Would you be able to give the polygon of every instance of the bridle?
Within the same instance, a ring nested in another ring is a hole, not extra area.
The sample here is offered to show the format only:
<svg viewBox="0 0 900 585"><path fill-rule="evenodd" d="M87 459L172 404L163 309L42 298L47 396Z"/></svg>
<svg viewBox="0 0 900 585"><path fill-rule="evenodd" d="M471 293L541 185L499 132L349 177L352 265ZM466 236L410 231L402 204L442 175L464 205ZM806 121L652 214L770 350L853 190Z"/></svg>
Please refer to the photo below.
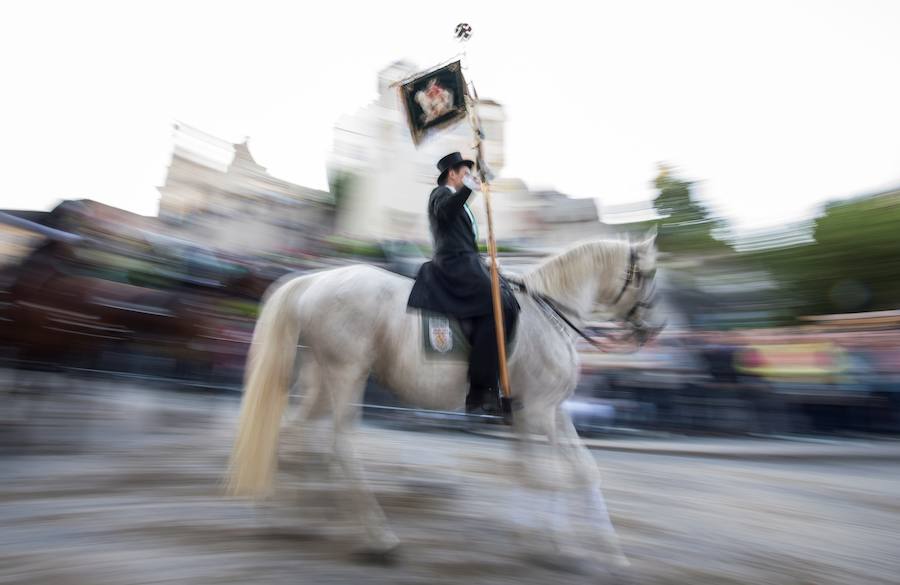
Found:
<svg viewBox="0 0 900 585"><path fill-rule="evenodd" d="M633 328L630 337L637 341L638 347L642 346L651 338L653 333L663 327L654 328L647 326L643 320L636 317L639 310L643 308L652 308L655 303L655 282L651 274L650 279L653 287L648 294L640 295L622 320ZM646 277L638 266L639 256L635 247L631 245L630 250L629 264L622 287L612 303L613 306L617 304L631 286L642 287ZM567 318L560 303L545 295L533 294L531 295L554 312L562 321L594 347L603 351L609 351L603 346L595 341ZM601 335L608 336L604 331Z"/></svg>
<svg viewBox="0 0 900 585"><path fill-rule="evenodd" d="M630 254L629 267L626 273L622 288L613 302L614 306L620 301L629 287L633 285L639 289L643 288L645 279L650 281L652 287L649 291L645 291L636 298L635 302L625 315L623 321L631 326L636 330L653 330L649 327L645 327L643 320L635 318L639 309L649 309L655 305L656 283L654 278L655 274L655 269L648 279L640 269L638 263L639 257L635 246L630 246Z"/></svg>
<svg viewBox="0 0 900 585"><path fill-rule="evenodd" d="M642 278L641 272L637 265L638 257L637 252L633 245L630 248L630 257L629 264L623 284L622 288L611 305L616 305L621 299L628 288L636 279Z"/></svg>

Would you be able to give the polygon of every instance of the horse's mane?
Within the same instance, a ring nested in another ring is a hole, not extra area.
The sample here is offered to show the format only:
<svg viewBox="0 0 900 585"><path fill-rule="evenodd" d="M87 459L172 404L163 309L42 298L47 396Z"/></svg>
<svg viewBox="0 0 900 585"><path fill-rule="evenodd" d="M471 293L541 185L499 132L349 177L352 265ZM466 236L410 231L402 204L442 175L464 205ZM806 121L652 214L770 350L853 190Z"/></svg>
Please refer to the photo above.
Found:
<svg viewBox="0 0 900 585"><path fill-rule="evenodd" d="M580 305L583 299L574 298L582 288L585 281L599 274L608 274L610 268L625 257L629 246L628 242L620 240L591 240L579 244L547 259L523 277L527 288L532 292L548 296L573 307Z"/></svg>

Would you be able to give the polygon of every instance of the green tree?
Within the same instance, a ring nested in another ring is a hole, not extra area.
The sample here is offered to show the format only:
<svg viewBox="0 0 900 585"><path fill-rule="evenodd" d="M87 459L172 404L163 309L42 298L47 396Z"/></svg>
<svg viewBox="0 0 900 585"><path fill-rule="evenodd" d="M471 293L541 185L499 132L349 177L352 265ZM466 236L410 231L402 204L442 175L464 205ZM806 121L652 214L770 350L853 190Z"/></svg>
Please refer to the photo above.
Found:
<svg viewBox="0 0 900 585"><path fill-rule="evenodd" d="M657 242L660 250L670 252L723 252L732 250L724 243L712 236L713 230L724 228L724 222L712 216L709 210L692 195L693 182L678 176L671 167L660 163L658 174L653 183L659 193L653 203L657 212L662 218L659 222L659 234Z"/></svg>
<svg viewBox="0 0 900 585"><path fill-rule="evenodd" d="M350 194L356 178L353 174L347 171L339 170L334 170L328 173L329 189L332 199L333 208L332 219L334 223L332 229L336 228L337 222L340 215L343 212L350 201Z"/></svg>
<svg viewBox="0 0 900 585"><path fill-rule="evenodd" d="M347 203L354 179L353 174L346 171L336 171L329 173L329 188L335 208L339 211Z"/></svg>
<svg viewBox="0 0 900 585"><path fill-rule="evenodd" d="M895 309L900 307L900 264L896 261L900 248L900 192L886 195L834 202L826 206L824 214L816 220L813 232L814 242L803 246L761 252L756 255L786 286L796 300L796 313L800 315Z"/></svg>

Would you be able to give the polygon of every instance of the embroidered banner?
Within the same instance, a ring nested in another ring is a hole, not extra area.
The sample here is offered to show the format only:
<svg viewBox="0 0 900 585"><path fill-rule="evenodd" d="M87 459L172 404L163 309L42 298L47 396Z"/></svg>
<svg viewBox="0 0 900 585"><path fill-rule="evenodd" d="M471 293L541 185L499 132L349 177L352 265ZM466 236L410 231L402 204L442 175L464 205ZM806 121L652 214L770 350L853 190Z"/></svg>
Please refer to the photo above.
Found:
<svg viewBox="0 0 900 585"><path fill-rule="evenodd" d="M417 146L428 136L461 120L466 117L466 98L467 94L466 83L462 73L460 60L420 75L400 85L401 101L405 108L413 142Z"/></svg>

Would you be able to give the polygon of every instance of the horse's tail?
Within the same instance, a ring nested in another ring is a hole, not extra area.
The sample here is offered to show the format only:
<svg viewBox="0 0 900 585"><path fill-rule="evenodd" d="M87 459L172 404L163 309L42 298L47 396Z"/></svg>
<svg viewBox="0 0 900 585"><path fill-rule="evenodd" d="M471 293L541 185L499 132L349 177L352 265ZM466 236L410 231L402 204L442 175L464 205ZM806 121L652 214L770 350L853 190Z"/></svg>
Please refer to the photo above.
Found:
<svg viewBox="0 0 900 585"><path fill-rule="evenodd" d="M297 303L310 281L309 277L295 277L274 288L263 307L255 327L246 370L244 392L238 424L238 430L231 456L228 473L228 492L233 495L252 496L263 496L271 485L276 469L278 441L281 419L286 406L300 329Z"/></svg>

